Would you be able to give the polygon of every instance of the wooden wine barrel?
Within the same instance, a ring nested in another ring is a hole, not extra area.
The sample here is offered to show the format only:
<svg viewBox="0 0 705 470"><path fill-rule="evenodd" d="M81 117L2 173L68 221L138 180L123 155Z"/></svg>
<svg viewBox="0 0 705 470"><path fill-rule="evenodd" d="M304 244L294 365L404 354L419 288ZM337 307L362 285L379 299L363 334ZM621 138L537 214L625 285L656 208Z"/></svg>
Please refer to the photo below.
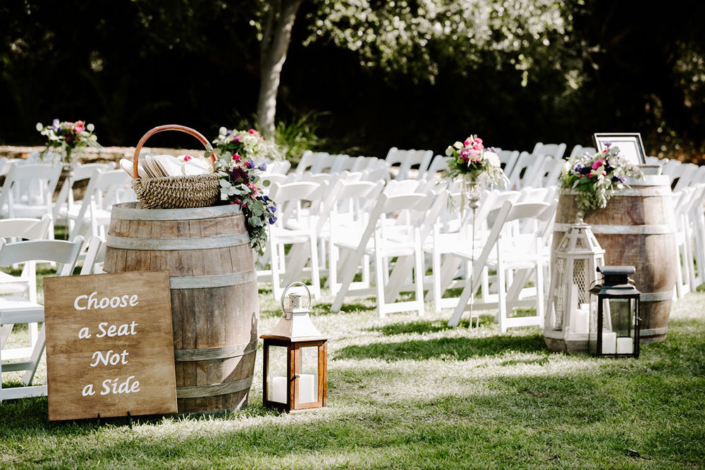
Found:
<svg viewBox="0 0 705 470"><path fill-rule="evenodd" d="M208 412L239 408L246 405L253 377L258 337L257 330L259 313L257 283L253 255L240 206L233 205L188 209L142 209L138 203L115 204L112 210L104 268L109 273L132 271L169 270L170 277L178 407L178 413Z"/></svg>
<svg viewBox="0 0 705 470"><path fill-rule="evenodd" d="M625 265L635 266L636 270L634 277L636 287L641 293L641 325L640 332L641 344L647 344L663 341L666 336L676 276L676 226L669 177L662 175L647 175L642 179L629 179L629 187L617 192L609 201L606 208L587 212L583 220L590 226L605 253L605 263L612 266ZM563 191L559 198L553 242L554 250L567 230L569 224L574 223L578 210L575 200L575 192Z"/></svg>

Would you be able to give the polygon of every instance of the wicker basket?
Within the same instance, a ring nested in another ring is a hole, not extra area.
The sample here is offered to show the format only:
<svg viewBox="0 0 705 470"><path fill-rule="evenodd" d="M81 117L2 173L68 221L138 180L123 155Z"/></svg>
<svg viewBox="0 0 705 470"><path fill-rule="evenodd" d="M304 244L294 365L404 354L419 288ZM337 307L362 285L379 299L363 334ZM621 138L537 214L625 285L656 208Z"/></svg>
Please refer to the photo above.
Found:
<svg viewBox="0 0 705 470"><path fill-rule="evenodd" d="M170 130L180 131L196 137L208 151L212 147L203 135L193 129L179 125L166 125L153 128L144 135L136 147L133 160L133 173L136 177L132 182L132 186L143 208L156 209L192 208L212 206L217 203L220 198L220 186L219 177L216 173L192 176L176 176L139 179L138 167L139 153L148 138L157 133ZM216 156L211 154L211 164L215 161Z"/></svg>

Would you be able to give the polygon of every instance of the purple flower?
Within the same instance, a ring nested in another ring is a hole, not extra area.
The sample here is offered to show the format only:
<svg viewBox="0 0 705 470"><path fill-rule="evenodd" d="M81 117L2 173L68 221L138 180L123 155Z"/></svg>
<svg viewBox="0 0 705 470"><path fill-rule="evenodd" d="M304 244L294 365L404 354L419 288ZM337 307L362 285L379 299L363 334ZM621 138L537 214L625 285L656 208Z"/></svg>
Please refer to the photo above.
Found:
<svg viewBox="0 0 705 470"><path fill-rule="evenodd" d="M230 135L232 134L232 130L227 130L225 135Z"/></svg>
<svg viewBox="0 0 705 470"><path fill-rule="evenodd" d="M604 142L604 144L605 148L609 148L612 144L611 142Z"/></svg>
<svg viewBox="0 0 705 470"><path fill-rule="evenodd" d="M266 163L263 163L258 167L260 171L266 171L267 167Z"/></svg>
<svg viewBox="0 0 705 470"><path fill-rule="evenodd" d="M233 136L232 142L237 143L241 141L242 140L242 136L238 134L234 138Z"/></svg>
<svg viewBox="0 0 705 470"><path fill-rule="evenodd" d="M620 183L624 184L626 181L626 177L624 176L613 176L612 178L612 182L615 183Z"/></svg>
<svg viewBox="0 0 705 470"><path fill-rule="evenodd" d="M276 212L276 207L272 206L271 205L268 209L268 211L272 213L272 214Z"/></svg>
<svg viewBox="0 0 705 470"><path fill-rule="evenodd" d="M262 198L262 200L266 202L267 201L270 199L267 195L263 195Z"/></svg>
<svg viewBox="0 0 705 470"><path fill-rule="evenodd" d="M269 217L269 222L270 224L274 224L276 222L277 218L278 217L271 216L273 217Z"/></svg>
<svg viewBox="0 0 705 470"><path fill-rule="evenodd" d="M255 162L251 158L247 160L248 165L249 163L249 168L255 168Z"/></svg>

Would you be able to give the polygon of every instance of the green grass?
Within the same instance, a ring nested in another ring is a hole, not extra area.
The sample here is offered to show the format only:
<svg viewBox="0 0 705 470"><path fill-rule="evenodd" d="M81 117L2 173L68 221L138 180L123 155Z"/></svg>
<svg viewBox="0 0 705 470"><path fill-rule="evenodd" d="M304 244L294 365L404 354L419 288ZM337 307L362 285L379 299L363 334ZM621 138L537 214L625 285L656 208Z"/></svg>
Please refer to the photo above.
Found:
<svg viewBox="0 0 705 470"><path fill-rule="evenodd" d="M261 407L261 350L249 406L242 411L218 415L138 418L130 431L124 419L112 419L98 429L95 422L47 422L47 398L0 402L0 467L297 468L455 468L459 467L656 468L693 468L705 465L705 293L696 293L675 304L666 342L642 348L641 359L612 360L547 352L539 328L516 329L501 335L489 316L483 316L480 329L470 330L466 319L458 329L445 326L450 314L419 317L401 314L378 320L372 299L352 300L340 314L329 313L330 297L315 305L313 321L329 339L329 407L315 412L287 416ZM264 289L260 295L262 313L260 332L266 332L278 321L278 305Z"/></svg>

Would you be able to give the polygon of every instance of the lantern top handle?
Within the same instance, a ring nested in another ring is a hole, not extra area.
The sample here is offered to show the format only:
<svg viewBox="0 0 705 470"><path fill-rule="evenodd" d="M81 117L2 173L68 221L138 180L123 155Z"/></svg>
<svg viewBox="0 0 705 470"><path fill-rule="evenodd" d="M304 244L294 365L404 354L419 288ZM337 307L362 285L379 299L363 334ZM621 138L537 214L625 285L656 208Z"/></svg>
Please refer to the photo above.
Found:
<svg viewBox="0 0 705 470"><path fill-rule="evenodd" d="M597 266L597 272L601 273L606 276L625 275L633 275L635 272L635 266Z"/></svg>
<svg viewBox="0 0 705 470"><path fill-rule="evenodd" d="M307 309L310 309L311 305L311 294L309 289L307 285L301 282L297 281L292 283L287 286L282 294L281 299L281 303L282 311L285 311L284 300L286 298L286 294L289 289L295 286L302 286L305 288L308 295L308 304Z"/></svg>

